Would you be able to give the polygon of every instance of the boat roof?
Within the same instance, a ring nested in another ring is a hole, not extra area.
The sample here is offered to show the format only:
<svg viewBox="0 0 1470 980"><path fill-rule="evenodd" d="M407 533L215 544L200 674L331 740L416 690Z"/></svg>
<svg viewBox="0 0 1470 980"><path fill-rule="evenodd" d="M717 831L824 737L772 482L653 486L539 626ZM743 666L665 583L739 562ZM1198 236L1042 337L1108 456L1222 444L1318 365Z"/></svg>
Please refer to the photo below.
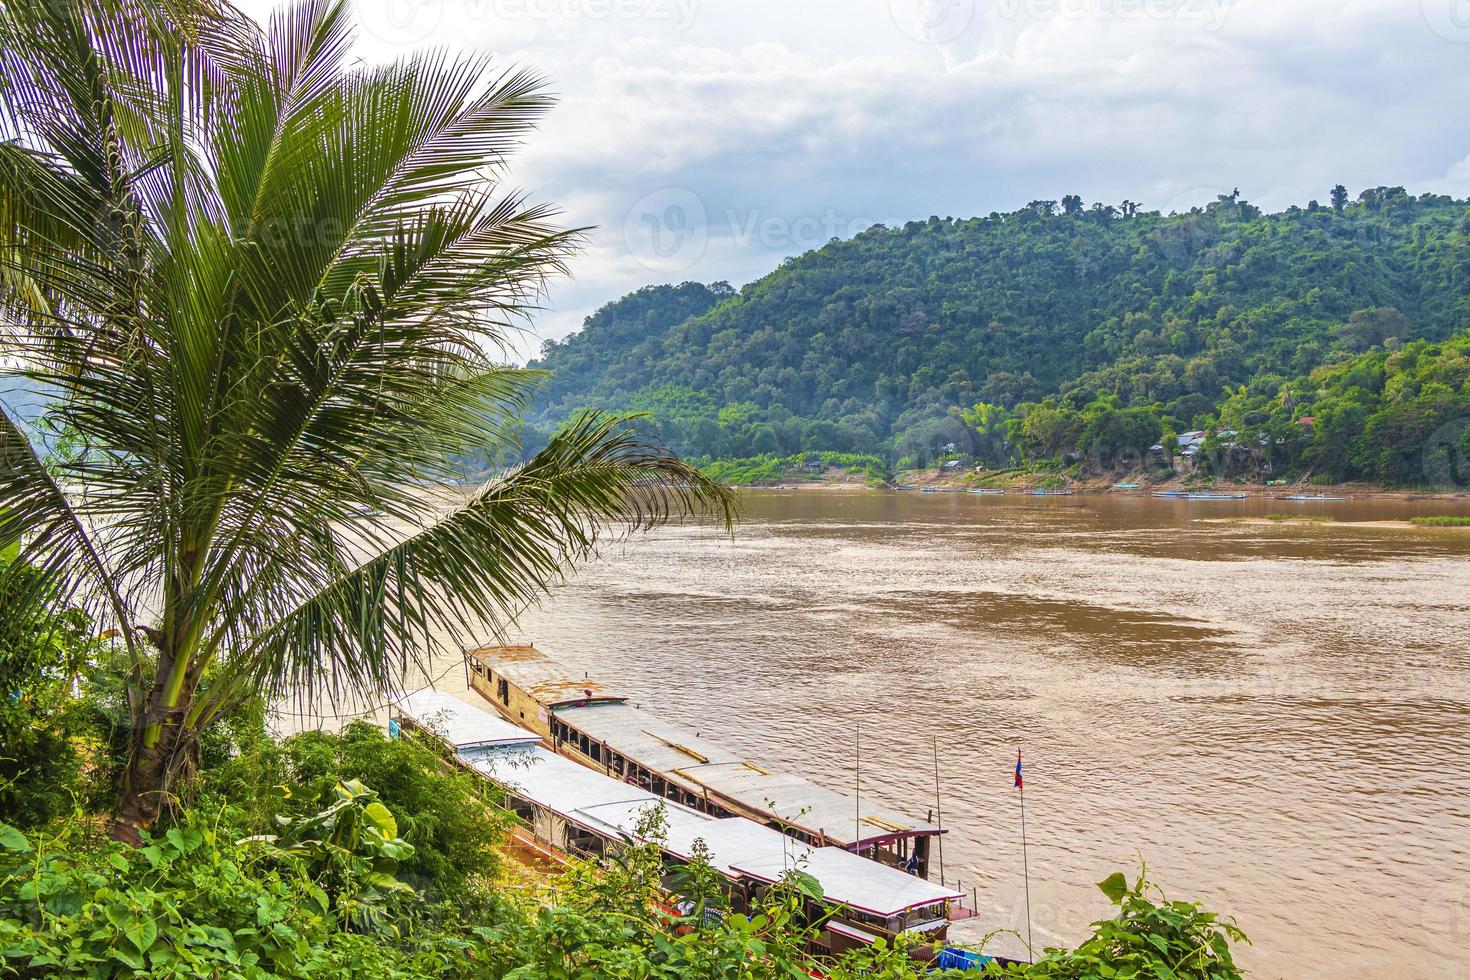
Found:
<svg viewBox="0 0 1470 980"><path fill-rule="evenodd" d="M910 909L962 898L962 894L891 867L880 865L839 848L825 847L812 850L798 868L821 883L826 899L886 918ZM793 865L780 855L767 854L742 860L735 866L742 875L770 882L778 881ZM887 872L881 876L873 875L867 866L872 866Z"/></svg>
<svg viewBox="0 0 1470 980"><path fill-rule="evenodd" d="M564 703L586 701L589 690L594 700L623 701L622 697L611 695L602 683L585 675L579 678L564 666L550 659L533 645L499 646L466 647L465 654L477 660L548 708Z"/></svg>
<svg viewBox="0 0 1470 980"><path fill-rule="evenodd" d="M557 716L584 733L645 768L675 779L696 794L705 790L736 802L751 812L768 813L787 826L796 827L844 846L898 837L938 834L941 828L869 801L826 788L794 775L769 771L681 726L671 724L625 702L601 703L563 705L556 709Z"/></svg>
<svg viewBox="0 0 1470 980"><path fill-rule="evenodd" d="M470 705L448 693L431 689L406 693L392 701L395 708L417 725L430 731L458 750L488 746L508 746L536 744L540 740L535 734Z"/></svg>
<svg viewBox="0 0 1470 980"><path fill-rule="evenodd" d="M825 901L888 919L911 908L962 898L962 894L834 846L812 848L762 824L740 817L717 819L599 773L539 745L521 750L481 747L460 752L462 761L523 797L605 837L637 839L640 824L651 809L664 809L664 837L659 843L664 851L687 860L694 852L696 839L705 842L711 865L731 880L744 877L773 883L790 870L806 871L822 884Z"/></svg>

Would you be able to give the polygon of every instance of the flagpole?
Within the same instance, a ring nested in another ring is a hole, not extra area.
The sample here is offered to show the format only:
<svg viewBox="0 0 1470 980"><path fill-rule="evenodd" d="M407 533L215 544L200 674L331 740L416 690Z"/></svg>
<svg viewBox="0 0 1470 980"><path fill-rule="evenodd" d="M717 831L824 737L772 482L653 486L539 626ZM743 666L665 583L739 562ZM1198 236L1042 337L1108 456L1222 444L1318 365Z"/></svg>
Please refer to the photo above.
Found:
<svg viewBox="0 0 1470 980"><path fill-rule="evenodd" d="M1034 945L1032 937L1032 920L1029 890L1029 861L1027 853L1027 840L1025 820L1024 797L1024 782L1021 777L1021 751L1018 747L1017 772L1017 787L1020 793L1020 802L1023 856L1023 873L1025 885L1025 897L1027 925L1028 962L1034 963Z"/></svg>
<svg viewBox="0 0 1470 980"><path fill-rule="evenodd" d="M860 720L855 724L855 824L854 839L852 848L853 852L861 854L860 841L862 837L861 816L861 730Z"/></svg>

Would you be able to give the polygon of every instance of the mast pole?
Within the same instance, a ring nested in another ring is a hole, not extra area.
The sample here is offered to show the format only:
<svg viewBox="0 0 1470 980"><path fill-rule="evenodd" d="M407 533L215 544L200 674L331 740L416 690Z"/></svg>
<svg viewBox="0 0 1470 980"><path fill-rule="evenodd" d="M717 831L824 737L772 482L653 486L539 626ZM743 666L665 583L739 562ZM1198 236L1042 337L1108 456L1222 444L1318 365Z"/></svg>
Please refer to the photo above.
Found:
<svg viewBox="0 0 1470 980"><path fill-rule="evenodd" d="M1027 932L1028 962L1034 963L1034 945L1032 937L1032 920L1029 890L1029 863L1027 853L1027 841L1025 821L1024 798L1024 784L1020 777L1020 751L1018 748L1017 777L1017 784L1020 795L1021 824L1023 851L1023 872L1025 884L1025 898L1027 922Z"/></svg>
<svg viewBox="0 0 1470 980"><path fill-rule="evenodd" d="M938 737L935 733L933 740L935 789L935 803L936 825L940 832L935 839L938 867L941 878L941 887L944 883L943 846L943 830L940 785L940 776L938 756Z"/></svg>
<svg viewBox="0 0 1470 980"><path fill-rule="evenodd" d="M861 839L861 817L860 813L861 803L861 723L857 721L855 731L855 833L853 847L854 853L861 853L860 843Z"/></svg>

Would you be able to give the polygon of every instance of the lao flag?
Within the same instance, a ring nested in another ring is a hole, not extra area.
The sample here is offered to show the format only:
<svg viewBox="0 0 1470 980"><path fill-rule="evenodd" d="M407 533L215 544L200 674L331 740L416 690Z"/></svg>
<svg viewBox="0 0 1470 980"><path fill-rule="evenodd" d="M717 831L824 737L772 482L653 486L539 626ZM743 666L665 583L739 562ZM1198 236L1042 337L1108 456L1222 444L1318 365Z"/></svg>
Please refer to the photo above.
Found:
<svg viewBox="0 0 1470 980"><path fill-rule="evenodd" d="M1018 749L1017 759L1015 768L1014 783L1015 788L1019 789L1023 789L1022 767L1022 761L1021 750Z"/></svg>

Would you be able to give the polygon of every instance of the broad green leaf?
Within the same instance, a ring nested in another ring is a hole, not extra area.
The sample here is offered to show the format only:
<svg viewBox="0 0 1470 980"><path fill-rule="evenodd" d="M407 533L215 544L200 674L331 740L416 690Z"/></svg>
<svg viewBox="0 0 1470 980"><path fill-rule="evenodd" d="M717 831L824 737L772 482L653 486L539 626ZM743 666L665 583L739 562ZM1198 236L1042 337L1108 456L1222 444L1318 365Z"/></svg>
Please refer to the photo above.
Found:
<svg viewBox="0 0 1470 980"><path fill-rule="evenodd" d="M380 832L386 838L396 838L398 833L396 821L389 809L380 802L374 800L364 808L364 815Z"/></svg>
<svg viewBox="0 0 1470 980"><path fill-rule="evenodd" d="M146 952L157 937L158 932L156 924L150 918L140 917L134 919L126 925L123 931L127 939L141 952Z"/></svg>
<svg viewBox="0 0 1470 980"><path fill-rule="evenodd" d="M20 831L8 824L0 822L0 846L6 850L24 853L31 851L31 846L28 840Z"/></svg>
<svg viewBox="0 0 1470 980"><path fill-rule="evenodd" d="M1099 889L1115 904L1120 904L1128 890L1127 878L1120 872L1116 872L1098 884Z"/></svg>

